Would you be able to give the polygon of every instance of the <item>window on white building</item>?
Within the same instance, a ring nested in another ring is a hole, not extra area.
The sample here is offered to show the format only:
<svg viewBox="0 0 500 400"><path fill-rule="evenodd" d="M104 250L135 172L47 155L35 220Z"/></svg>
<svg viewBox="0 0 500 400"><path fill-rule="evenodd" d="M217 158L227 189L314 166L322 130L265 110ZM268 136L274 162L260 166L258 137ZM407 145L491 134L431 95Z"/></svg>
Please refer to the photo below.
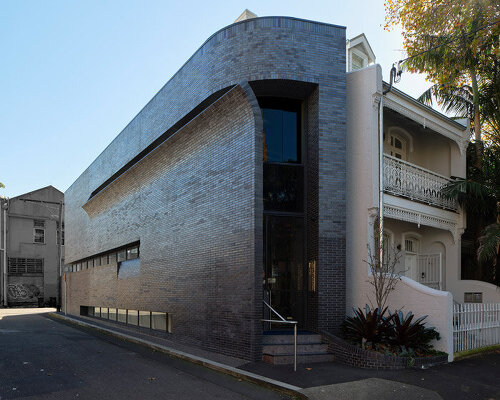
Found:
<svg viewBox="0 0 500 400"><path fill-rule="evenodd" d="M407 161L407 144L406 139L399 135L395 134L391 134L390 137L390 155L399 159Z"/></svg>

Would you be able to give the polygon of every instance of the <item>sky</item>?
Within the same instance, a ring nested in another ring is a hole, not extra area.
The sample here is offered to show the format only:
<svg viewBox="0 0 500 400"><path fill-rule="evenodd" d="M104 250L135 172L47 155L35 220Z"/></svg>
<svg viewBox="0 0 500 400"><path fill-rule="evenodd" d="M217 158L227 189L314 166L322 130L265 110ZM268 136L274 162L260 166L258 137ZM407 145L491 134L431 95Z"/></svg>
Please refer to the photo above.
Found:
<svg viewBox="0 0 500 400"><path fill-rule="evenodd" d="M383 0L319 1L243 1L95 0L3 0L0 10L0 180L6 187L0 190L2 196L13 197L51 184L64 192L202 44L212 34L231 23L247 8L259 16L283 15L347 26L347 39L365 33L387 80L391 65L404 57L401 33L398 29L388 32L383 30L384 12ZM429 87L423 76L405 73L397 88L415 97Z"/></svg>

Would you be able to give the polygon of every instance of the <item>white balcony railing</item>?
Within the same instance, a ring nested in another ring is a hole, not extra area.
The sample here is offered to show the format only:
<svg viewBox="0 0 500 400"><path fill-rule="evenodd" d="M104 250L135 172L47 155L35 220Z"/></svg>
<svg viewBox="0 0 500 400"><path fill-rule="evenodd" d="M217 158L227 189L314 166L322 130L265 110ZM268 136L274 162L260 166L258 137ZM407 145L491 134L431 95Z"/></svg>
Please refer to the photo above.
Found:
<svg viewBox="0 0 500 400"><path fill-rule="evenodd" d="M444 198L441 193L442 187L448 183L450 179L410 163L388 155L384 154L383 176L384 182L384 191L396 195L405 197L445 209L457 210L457 205L456 200Z"/></svg>

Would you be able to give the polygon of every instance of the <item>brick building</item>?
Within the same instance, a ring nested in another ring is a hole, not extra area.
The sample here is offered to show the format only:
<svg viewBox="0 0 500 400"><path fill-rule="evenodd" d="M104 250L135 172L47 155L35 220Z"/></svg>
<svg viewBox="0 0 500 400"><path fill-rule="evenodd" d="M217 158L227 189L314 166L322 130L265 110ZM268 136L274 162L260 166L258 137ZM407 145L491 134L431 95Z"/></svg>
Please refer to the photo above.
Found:
<svg viewBox="0 0 500 400"><path fill-rule="evenodd" d="M336 331L345 314L346 198L346 74L345 27L285 17L267 17L242 20L213 34L66 191L66 259L71 271L65 274L66 311L71 314L98 314L114 320L171 331L172 337L214 351L253 360L262 358L263 300L267 301L286 318L294 318L303 329Z"/></svg>
<svg viewBox="0 0 500 400"><path fill-rule="evenodd" d="M62 225L63 229L60 233L60 219L62 215L64 194L52 186L48 186L43 188L8 199L0 199L1 209L0 223L2 246L6 245L6 255L2 254L2 259L0 263L2 272L0 289L2 306L33 306L50 305L55 307L59 297L59 267L64 263L64 221ZM4 223L6 234L4 243ZM62 241L60 246L60 234Z"/></svg>

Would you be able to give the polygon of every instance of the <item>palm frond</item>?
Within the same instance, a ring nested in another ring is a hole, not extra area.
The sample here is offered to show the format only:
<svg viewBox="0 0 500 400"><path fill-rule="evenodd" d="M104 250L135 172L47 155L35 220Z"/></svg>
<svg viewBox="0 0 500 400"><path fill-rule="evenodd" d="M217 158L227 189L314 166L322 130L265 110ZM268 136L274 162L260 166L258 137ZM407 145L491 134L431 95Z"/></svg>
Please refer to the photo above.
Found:
<svg viewBox="0 0 500 400"><path fill-rule="evenodd" d="M433 100L434 98L446 113L454 113L456 117L462 118L471 117L473 108L472 93L471 87L467 85L457 86L448 86L435 84L421 94L417 100L422 103L431 106L433 105Z"/></svg>
<svg viewBox="0 0 500 400"><path fill-rule="evenodd" d="M416 100L426 105L431 106L433 105L433 99L435 96L435 92L437 89L438 84L435 84L422 93Z"/></svg>
<svg viewBox="0 0 500 400"><path fill-rule="evenodd" d="M496 223L487 226L484 230L482 235L479 239L480 245L478 249L478 260L481 261L496 260L500 245L500 223Z"/></svg>
<svg viewBox="0 0 500 400"><path fill-rule="evenodd" d="M483 183L470 179L460 179L460 178L449 182L441 190L441 195L447 199L456 199L461 206L465 208L469 213L474 214L490 215L494 210L496 202L494 195L489 187Z"/></svg>

